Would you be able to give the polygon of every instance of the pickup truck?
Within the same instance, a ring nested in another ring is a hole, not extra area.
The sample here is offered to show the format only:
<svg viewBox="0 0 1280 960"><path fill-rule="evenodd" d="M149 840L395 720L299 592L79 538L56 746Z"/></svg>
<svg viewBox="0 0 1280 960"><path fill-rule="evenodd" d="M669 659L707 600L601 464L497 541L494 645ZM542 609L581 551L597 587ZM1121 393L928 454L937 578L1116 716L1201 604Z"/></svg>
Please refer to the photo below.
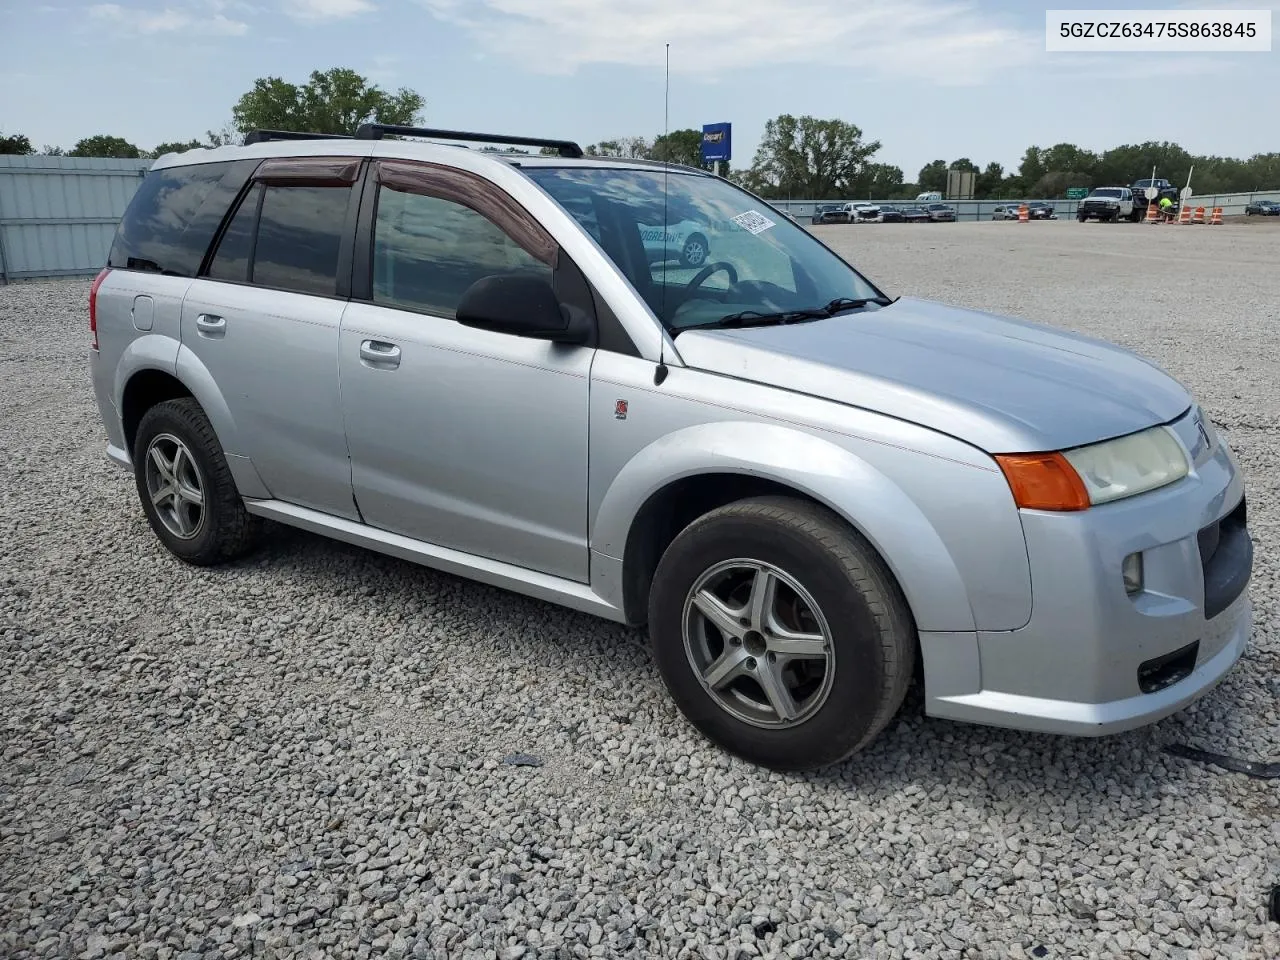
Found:
<svg viewBox="0 0 1280 960"><path fill-rule="evenodd" d="M1144 218L1147 211L1148 201L1145 193L1146 189L1153 186L1159 191L1154 202L1159 203L1160 199L1168 197L1175 205L1179 205L1179 190L1166 178L1148 178L1135 181L1130 188L1133 196L1134 206L1133 214L1131 218L1136 221Z"/></svg>
<svg viewBox="0 0 1280 960"><path fill-rule="evenodd" d="M1106 222L1115 222L1123 218L1132 220L1136 219L1135 193L1128 187L1100 187L1093 190L1080 204L1077 210L1077 220L1082 223L1089 219L1096 219Z"/></svg>

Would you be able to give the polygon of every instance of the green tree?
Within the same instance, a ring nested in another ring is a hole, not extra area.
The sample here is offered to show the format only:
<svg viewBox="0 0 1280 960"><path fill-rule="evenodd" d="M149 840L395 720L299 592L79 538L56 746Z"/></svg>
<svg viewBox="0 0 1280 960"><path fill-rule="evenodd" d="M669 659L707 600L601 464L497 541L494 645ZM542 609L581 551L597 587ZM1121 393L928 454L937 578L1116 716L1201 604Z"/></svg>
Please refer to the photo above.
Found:
<svg viewBox="0 0 1280 960"><path fill-rule="evenodd" d="M0 154L15 155L28 155L34 152L31 142L25 135L19 134L4 136L0 134Z"/></svg>
<svg viewBox="0 0 1280 960"><path fill-rule="evenodd" d="M73 157L122 158L137 159L142 157L142 151L135 145L120 137L101 134L80 139L67 155Z"/></svg>
<svg viewBox="0 0 1280 960"><path fill-rule="evenodd" d="M645 159L649 157L652 148L648 140L640 136L630 136L601 141L585 147L585 153L592 156L612 157L630 159Z"/></svg>
<svg viewBox="0 0 1280 960"><path fill-rule="evenodd" d="M900 167L879 163L867 163L857 179L849 184L848 194L854 197L864 197L868 199L890 199L901 190L903 185L903 173Z"/></svg>
<svg viewBox="0 0 1280 960"><path fill-rule="evenodd" d="M922 167L917 178L919 192L934 191L945 191L947 184L947 163L942 160L935 160Z"/></svg>
<svg viewBox="0 0 1280 960"><path fill-rule="evenodd" d="M66 151L62 147L54 145L45 145L40 149L39 154L47 156L66 156Z"/></svg>
<svg viewBox="0 0 1280 960"><path fill-rule="evenodd" d="M975 198L984 199L998 197L1005 179L1004 171L1002 165L997 162L991 162L984 169L980 171L975 179Z"/></svg>
<svg viewBox="0 0 1280 960"><path fill-rule="evenodd" d="M979 173L980 169L973 161L966 157L951 161L949 165L949 169L954 169L966 172Z"/></svg>
<svg viewBox="0 0 1280 960"><path fill-rule="evenodd" d="M1047 172L1043 162L1040 148L1035 146L1030 146L1025 151L1018 170L1018 176L1023 183L1034 183Z"/></svg>
<svg viewBox="0 0 1280 960"><path fill-rule="evenodd" d="M198 140L193 139L185 142L167 142L157 145L151 152L152 157L159 157L168 153L181 153L195 149L201 149L207 145Z"/></svg>
<svg viewBox="0 0 1280 960"><path fill-rule="evenodd" d="M359 74L347 68L333 68L325 72L313 71L305 84L297 85L278 77L267 77L256 80L252 89L244 94L232 109L234 127L242 135L258 128L351 135L364 122L417 125L426 102L422 96L406 87L391 93L371 84Z"/></svg>
<svg viewBox="0 0 1280 960"><path fill-rule="evenodd" d="M655 138L649 151L649 158L701 168L704 166L701 159L702 132L696 129L689 128L669 132Z"/></svg>
<svg viewBox="0 0 1280 960"><path fill-rule="evenodd" d="M882 147L879 141L865 142L860 127L841 120L784 114L768 121L748 175L749 187L766 199L793 197L811 199L829 199L846 195L863 175L869 160Z"/></svg>

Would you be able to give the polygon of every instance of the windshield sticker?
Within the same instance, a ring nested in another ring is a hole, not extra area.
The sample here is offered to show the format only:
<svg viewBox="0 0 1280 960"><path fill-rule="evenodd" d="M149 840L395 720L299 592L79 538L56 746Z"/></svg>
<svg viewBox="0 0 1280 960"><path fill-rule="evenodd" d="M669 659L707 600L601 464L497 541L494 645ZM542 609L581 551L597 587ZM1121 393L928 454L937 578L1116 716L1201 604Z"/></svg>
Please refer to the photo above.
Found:
<svg viewBox="0 0 1280 960"><path fill-rule="evenodd" d="M759 234L768 229L773 227L777 224L757 211L751 210L735 216L731 219L742 228L754 235Z"/></svg>

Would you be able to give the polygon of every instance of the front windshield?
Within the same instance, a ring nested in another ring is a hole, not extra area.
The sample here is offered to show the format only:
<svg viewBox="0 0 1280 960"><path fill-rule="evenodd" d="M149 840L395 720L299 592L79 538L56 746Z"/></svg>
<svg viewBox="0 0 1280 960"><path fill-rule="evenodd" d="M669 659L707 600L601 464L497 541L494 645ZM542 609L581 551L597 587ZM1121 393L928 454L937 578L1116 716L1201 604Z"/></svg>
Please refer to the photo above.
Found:
<svg viewBox="0 0 1280 960"><path fill-rule="evenodd" d="M600 245L671 333L685 329L797 311L816 311L840 301L875 301L884 295L796 223L721 178L684 173L602 167L526 167L525 172L571 214Z"/></svg>
<svg viewBox="0 0 1280 960"><path fill-rule="evenodd" d="M1119 197L1121 192L1117 189L1104 189L1098 189L1094 191L1094 196L1107 197Z"/></svg>

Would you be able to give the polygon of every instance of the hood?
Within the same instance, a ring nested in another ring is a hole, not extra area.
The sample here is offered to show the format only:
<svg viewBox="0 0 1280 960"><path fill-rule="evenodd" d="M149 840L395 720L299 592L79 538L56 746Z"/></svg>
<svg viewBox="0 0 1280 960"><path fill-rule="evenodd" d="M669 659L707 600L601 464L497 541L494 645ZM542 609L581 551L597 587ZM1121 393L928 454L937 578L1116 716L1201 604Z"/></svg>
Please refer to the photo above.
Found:
<svg viewBox="0 0 1280 960"><path fill-rule="evenodd" d="M674 342L685 364L708 372L783 388L886 414L952 435L991 453L1034 452L1065 449L1132 432L1174 419L1187 410L1193 399L1179 382L1136 354L1100 340L1020 320L904 297L890 306L799 324L726 330L700 329L680 333Z"/></svg>

